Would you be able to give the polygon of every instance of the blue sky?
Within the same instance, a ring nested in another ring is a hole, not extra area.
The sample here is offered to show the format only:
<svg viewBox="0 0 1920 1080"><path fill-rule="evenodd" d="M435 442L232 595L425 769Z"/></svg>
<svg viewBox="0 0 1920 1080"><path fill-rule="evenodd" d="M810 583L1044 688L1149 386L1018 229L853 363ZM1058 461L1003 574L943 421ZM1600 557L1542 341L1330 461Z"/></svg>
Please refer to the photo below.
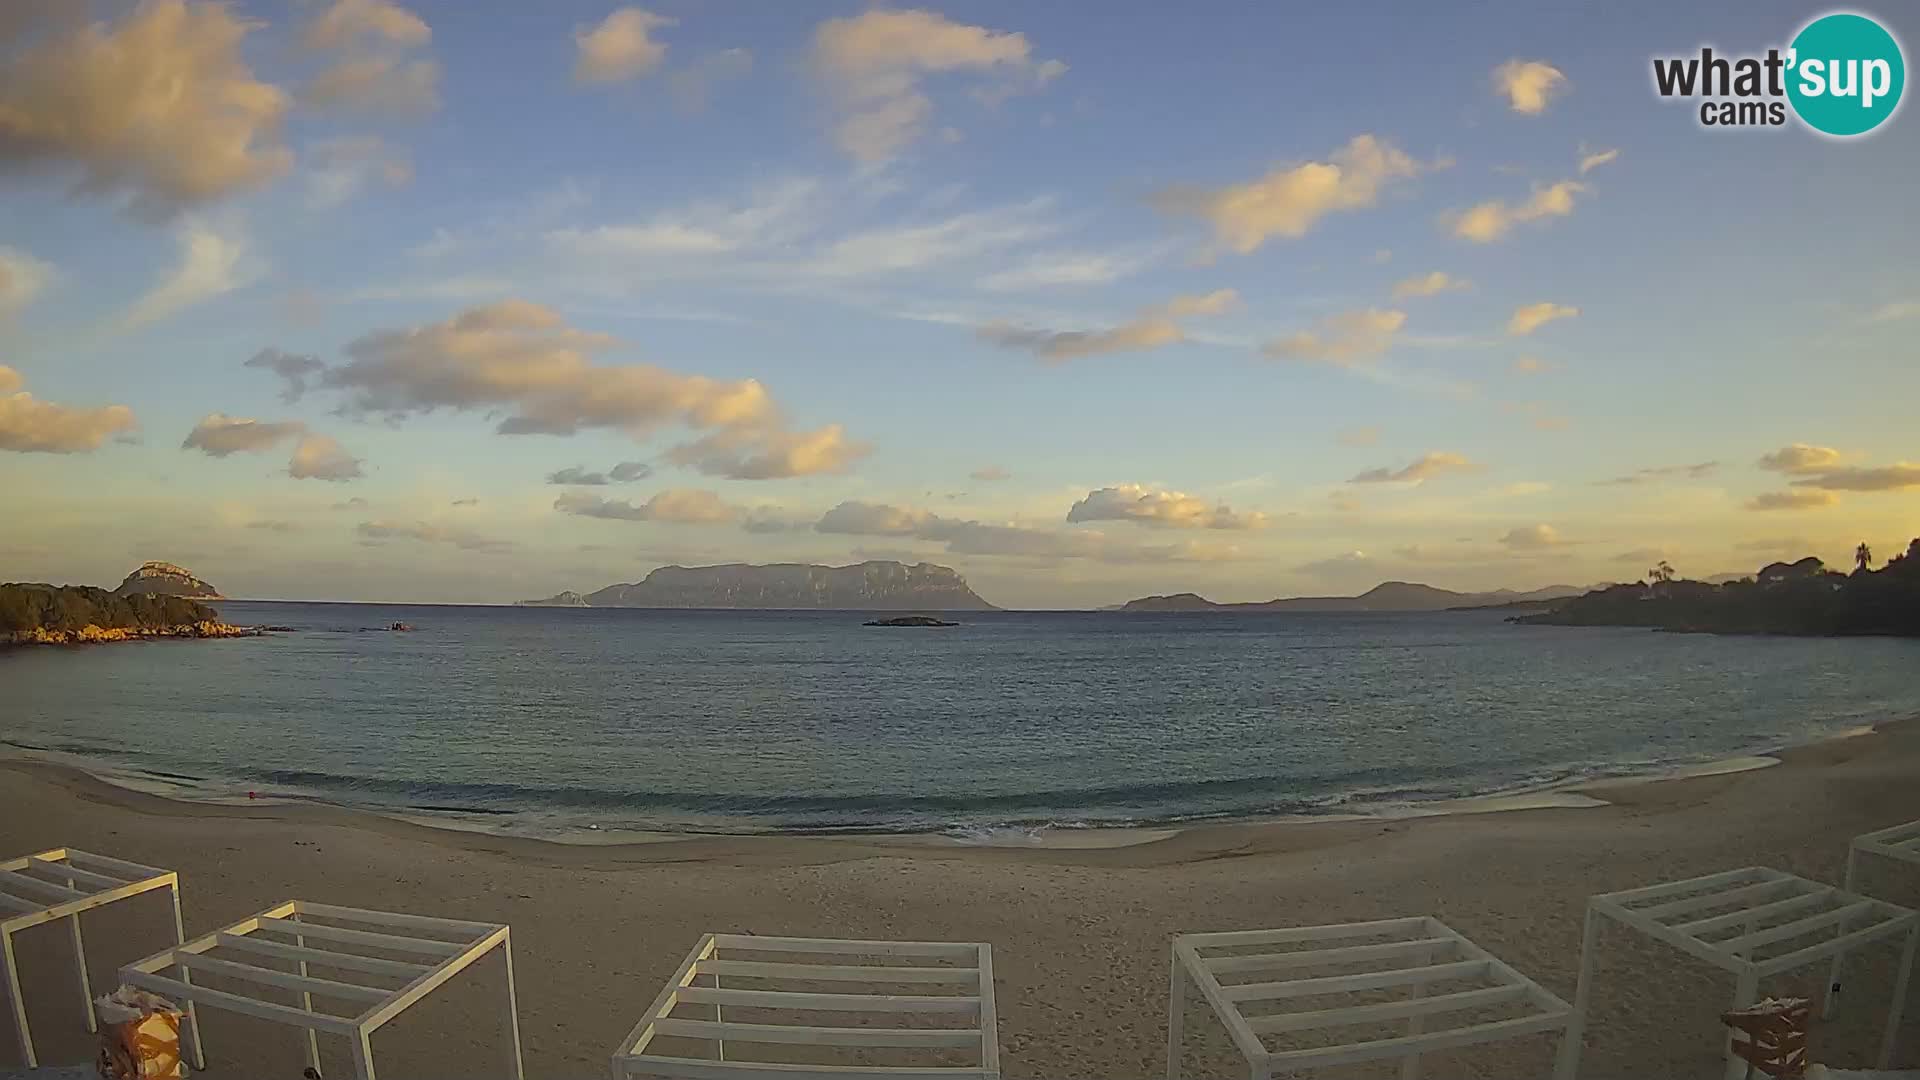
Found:
<svg viewBox="0 0 1920 1080"><path fill-rule="evenodd" d="M1630 579L1659 557L1704 575L1811 551L1840 563L1862 538L1888 554L1919 530L1911 342L1920 312L1910 191L1920 148L1905 112L1865 139L1825 140L1800 127L1713 132L1650 88L1650 57L1778 46L1821 8L1805 5L1236 6L1198 15L1152 5L472 4L337 0L285 4L93 3L90 27L63 4L29 4L0 43L0 476L13 514L0 524L0 577L111 583L145 557L182 561L237 596L494 602L638 579L661 563L923 559L959 567L988 599L1010 606L1082 606L1189 588L1223 600L1352 591L1391 577L1466 589ZM301 393L250 359L269 348L304 358ZM624 463L644 477L600 484L550 482ZM52 71L98 70L79 105ZM1868 11L1911 41L1907 11Z"/></svg>

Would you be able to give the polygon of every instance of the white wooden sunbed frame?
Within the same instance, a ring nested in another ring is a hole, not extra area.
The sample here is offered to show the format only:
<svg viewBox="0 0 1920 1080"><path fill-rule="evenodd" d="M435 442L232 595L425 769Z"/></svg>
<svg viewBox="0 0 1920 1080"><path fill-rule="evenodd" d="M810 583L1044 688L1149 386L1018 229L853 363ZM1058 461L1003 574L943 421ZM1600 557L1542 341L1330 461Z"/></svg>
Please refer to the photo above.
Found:
<svg viewBox="0 0 1920 1080"><path fill-rule="evenodd" d="M1296 928L1177 935L1173 941L1168 1015L1167 1080L1179 1080L1187 979L1196 985L1246 1059L1252 1080L1269 1080L1278 1072L1302 1071L1383 1059L1400 1059L1402 1080L1418 1080L1422 1053L1569 1029L1572 1011L1566 1003L1436 919L1422 916L1369 922ZM1263 1033L1297 1033L1381 1023L1405 1018L1405 1036L1280 1051L1268 1051ZM1246 1016L1241 1004L1405 988L1406 1000ZM1280 977L1276 980L1222 985L1219 975L1274 974L1385 962L1393 966L1346 974ZM1523 1015L1485 1023L1428 1027L1437 1017L1496 1006L1523 1008ZM1212 949L1320 944L1331 947L1269 951L1239 955L1206 955ZM1427 997L1428 985L1465 980L1487 985Z"/></svg>
<svg viewBox="0 0 1920 1080"><path fill-rule="evenodd" d="M1850 843L1843 887L1849 892L1855 892L1859 858L1863 854L1875 855L1920 866L1920 820L1856 836ZM1842 981L1845 953L1834 955L1827 985L1822 1017L1830 1020L1838 1010L1842 993Z"/></svg>
<svg viewBox="0 0 1920 1080"><path fill-rule="evenodd" d="M611 1055L611 1074L617 1080L633 1077L672 1077L690 1080L1000 1080L991 948L981 943L869 941L707 933L703 936L645 1015ZM971 1050L974 1065L893 1066L780 1063L754 1060L741 1052L743 1044L792 1044L842 1047ZM725 1021L723 1007L846 1014L888 1020L889 1026L847 1026ZM648 1053L658 1036L697 1039L711 1044L711 1059ZM898 1027L900 1016L937 1014L972 1026ZM728 958L726 953L769 953L826 958L795 963ZM673 1018L674 1008L683 1003L711 1005L713 1020ZM828 984L851 992L818 993L773 987ZM871 962L882 957L908 961L900 967ZM901 986L913 987L915 994L899 994ZM739 989L740 979L760 988Z"/></svg>
<svg viewBox="0 0 1920 1080"><path fill-rule="evenodd" d="M1879 1056L1881 1069L1890 1067L1920 934L1920 913L1773 869L1750 867L1701 877L1594 896L1588 905L1575 1009L1576 1025L1567 1041L1560 1077L1571 1078L1577 1065L1589 1002L1596 941L1602 918L1607 918L1737 976L1732 1009L1742 1009L1758 1001L1760 979L1830 959L1877 941L1906 938ZM1742 1078L1748 1064L1729 1052L1726 1076L1731 1080ZM1785 948L1766 957L1759 954Z"/></svg>
<svg viewBox="0 0 1920 1080"><path fill-rule="evenodd" d="M75 959L77 980L89 1031L97 1030L79 915L106 905L159 889L170 890L176 943L184 939L177 873L67 847L0 861L0 941L4 954L4 987L26 1066L33 1069L38 1064L16 963L13 934L60 918L68 921Z"/></svg>
<svg viewBox="0 0 1920 1080"><path fill-rule="evenodd" d="M506 1072L516 1080L523 1078L509 930L506 925L398 914L290 900L225 928L121 968L121 981L187 1004L231 1011L304 1029L308 1064L319 1072L319 1032L348 1039L359 1080L376 1080L369 1036L383 1025L497 947L506 961L506 1018L511 1050ZM314 1010L313 998L356 1003L363 1010L350 1016ZM194 972L249 986L248 992L211 989L193 982ZM299 1008L261 997L277 989L300 991ZM200 1067L205 1068L196 1016L192 1041ZM275 960L297 962L297 972L262 966ZM245 960L207 955L217 949ZM158 974L170 967L178 970L178 979ZM324 979L310 974L312 967L330 972Z"/></svg>

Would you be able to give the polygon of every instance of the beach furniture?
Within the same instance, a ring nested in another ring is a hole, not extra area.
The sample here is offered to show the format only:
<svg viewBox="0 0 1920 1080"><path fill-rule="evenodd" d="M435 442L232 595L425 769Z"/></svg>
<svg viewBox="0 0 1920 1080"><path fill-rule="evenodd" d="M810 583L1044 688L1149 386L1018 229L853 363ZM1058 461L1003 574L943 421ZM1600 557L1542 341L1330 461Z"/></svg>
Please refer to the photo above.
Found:
<svg viewBox="0 0 1920 1080"><path fill-rule="evenodd" d="M1569 1029L1572 1011L1566 1003L1436 919L1422 916L1338 925L1179 935L1173 939L1168 1018L1167 1080L1179 1080L1187 981L1197 987L1245 1058L1252 1080L1376 1060L1399 1059L1402 1080L1420 1077L1421 1054ZM1269 1037L1285 1044L1270 1049Z"/></svg>
<svg viewBox="0 0 1920 1080"><path fill-rule="evenodd" d="M76 977L89 1031L97 1031L80 920L80 914L158 889L170 890L176 943L183 939L177 873L66 847L0 861L0 940L4 953L4 988L26 1066L33 1068L38 1064L17 967L13 934L54 920L67 920L74 952Z"/></svg>
<svg viewBox="0 0 1920 1080"><path fill-rule="evenodd" d="M1595 896L1588 902L1574 1022L1558 1080L1574 1076L1590 997L1590 985L1601 919L1609 919L1736 976L1732 1010L1744 1010L1758 1001L1761 979L1828 960L1876 941L1905 941L1879 1057L1882 1070L1891 1063L1920 932L1920 913L1772 869L1751 867L1722 873ZM1732 1051L1732 1032L1728 1033L1727 1079L1739 1080L1748 1063Z"/></svg>
<svg viewBox="0 0 1920 1080"><path fill-rule="evenodd" d="M699 940L645 1015L612 1053L612 1077L675 1077L690 1080L998 1080L1000 1072L990 946L977 943L874 941L708 934Z"/></svg>
<svg viewBox="0 0 1920 1080"><path fill-rule="evenodd" d="M371 1034L497 947L506 965L506 1020L511 1054L502 1073L518 1080L523 1077L509 931L506 925L391 913L295 900L284 902L249 918L121 968L122 982L168 997L188 1009L196 1065L205 1068L195 1005L234 1012L305 1029L307 1064L320 1071L318 1034L338 1035L347 1040L358 1080L375 1080ZM346 1012L316 1010L315 999L345 1005ZM272 1000L290 990L299 992L299 1007ZM211 977L228 989L213 989L194 978ZM174 968L176 978L160 974Z"/></svg>
<svg viewBox="0 0 1920 1080"><path fill-rule="evenodd" d="M1863 854L1875 855L1920 866L1920 821L1914 821L1857 836L1850 842L1843 888L1849 892L1855 892L1859 858ZM1837 1013L1842 993L1842 982L1845 954L1841 953L1833 957L1823 1007L1823 1018L1830 1019Z"/></svg>

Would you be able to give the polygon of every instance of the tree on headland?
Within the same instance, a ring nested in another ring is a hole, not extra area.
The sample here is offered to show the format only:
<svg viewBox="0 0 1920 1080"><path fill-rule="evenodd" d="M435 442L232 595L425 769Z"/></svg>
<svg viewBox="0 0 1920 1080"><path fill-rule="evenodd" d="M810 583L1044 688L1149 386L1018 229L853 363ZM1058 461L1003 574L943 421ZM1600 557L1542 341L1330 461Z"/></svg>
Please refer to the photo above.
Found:
<svg viewBox="0 0 1920 1080"><path fill-rule="evenodd" d="M1682 579L1664 561L1647 572L1651 582L1613 586L1559 602L1542 614L1515 617L1517 622L1597 626L1637 626L1688 632L1824 635L1890 635L1920 637L1920 538L1876 572L1872 567L1872 551L1862 542L1855 552L1856 570L1850 574L1827 569L1816 556L1764 565L1754 577L1718 584Z"/></svg>

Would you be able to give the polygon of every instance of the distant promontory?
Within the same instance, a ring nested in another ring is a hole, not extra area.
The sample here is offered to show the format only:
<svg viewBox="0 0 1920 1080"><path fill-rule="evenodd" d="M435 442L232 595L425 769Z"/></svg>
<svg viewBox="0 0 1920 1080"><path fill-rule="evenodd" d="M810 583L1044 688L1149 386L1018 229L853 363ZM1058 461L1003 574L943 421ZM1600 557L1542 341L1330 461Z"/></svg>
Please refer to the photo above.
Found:
<svg viewBox="0 0 1920 1080"><path fill-rule="evenodd" d="M1121 605L1117 610L1128 613L1185 612L1259 613L1264 612L1415 612L1488 607L1544 602L1579 595L1583 590L1572 586L1556 585L1525 592L1504 589L1482 593L1462 593L1418 583L1392 581L1381 584L1360 595L1281 598L1264 602L1218 603L1190 592L1136 599Z"/></svg>
<svg viewBox="0 0 1920 1080"><path fill-rule="evenodd" d="M729 564L699 567L664 566L655 570L638 583L612 585L584 595L571 590L543 600L521 601L521 606L652 608L900 610L933 611L995 610L995 606L978 596L955 569L928 563L905 564L894 561L869 561L840 567L802 564Z"/></svg>
<svg viewBox="0 0 1920 1080"><path fill-rule="evenodd" d="M1894 555L1881 570L1872 570L1873 553L1863 542L1855 553L1855 568L1850 574L1830 570L1816 557L1770 564L1751 576L1717 583L1680 578L1664 561L1651 570L1645 580L1594 591L1554 604L1548 611L1512 618L1517 623L1569 626L1629 626L1680 632L1830 636L1878 635L1920 637L1920 539L1913 540L1904 554Z"/></svg>
<svg viewBox="0 0 1920 1080"><path fill-rule="evenodd" d="M213 586L178 565L162 561L147 561L127 576L113 592L118 596L149 594L175 596L193 599L222 599L220 592Z"/></svg>

